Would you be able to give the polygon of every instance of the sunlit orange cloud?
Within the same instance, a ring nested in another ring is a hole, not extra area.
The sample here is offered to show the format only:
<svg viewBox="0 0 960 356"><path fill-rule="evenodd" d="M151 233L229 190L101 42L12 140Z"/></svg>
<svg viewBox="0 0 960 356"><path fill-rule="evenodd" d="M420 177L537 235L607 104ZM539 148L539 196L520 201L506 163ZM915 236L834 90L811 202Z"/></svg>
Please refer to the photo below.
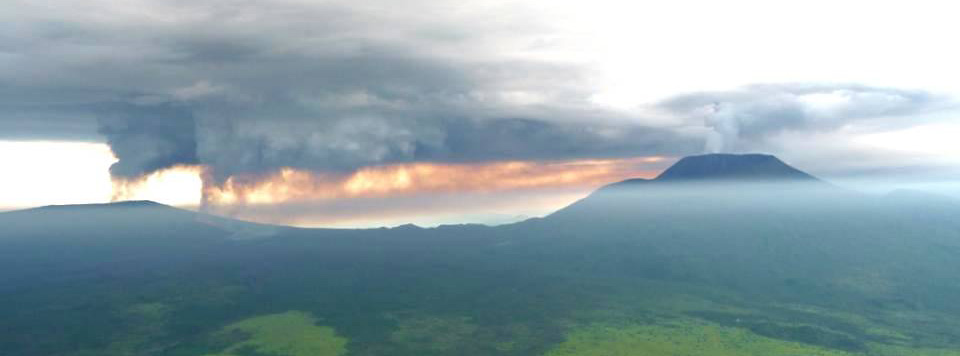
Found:
<svg viewBox="0 0 960 356"><path fill-rule="evenodd" d="M287 168L264 178L255 179L238 176L232 177L220 185L205 185L204 190L204 203L210 205L253 205L350 198L365 198L414 195L425 193L454 192L489 192L583 186L596 186L628 178L653 176L659 171L650 168L650 164L661 161L662 157L637 157L622 159L596 160L581 160L554 162L538 162L520 161L474 164L411 163L364 168L345 176L328 175Z"/></svg>
<svg viewBox="0 0 960 356"><path fill-rule="evenodd" d="M422 226L434 226L446 224L475 223L497 225L547 215L586 196L591 188L572 188L544 189L529 191L494 192L453 192L432 194L428 196L346 199L270 205L252 205L233 209L229 207L213 207L215 213L224 213L234 218L255 222L305 227L364 228L401 225L410 223Z"/></svg>
<svg viewBox="0 0 960 356"><path fill-rule="evenodd" d="M204 167L191 165L181 165L166 169L135 179L128 179L116 178L112 179L113 186L112 201L130 200L151 200L175 206L198 206L202 200Z"/></svg>
<svg viewBox="0 0 960 356"><path fill-rule="evenodd" d="M496 224L544 215L580 199L599 186L629 178L649 178L658 174L665 162L662 157L637 157L621 159L553 161L549 162L526 161L462 164L414 163L369 167L348 174L330 174L286 168L268 175L233 176L220 184L214 184L206 167L185 165L165 169L135 180L113 180L113 200L152 200L171 205L205 209L210 212L250 221L310 227L365 227L398 225L404 223L415 223L426 226L448 223L476 222Z"/></svg>

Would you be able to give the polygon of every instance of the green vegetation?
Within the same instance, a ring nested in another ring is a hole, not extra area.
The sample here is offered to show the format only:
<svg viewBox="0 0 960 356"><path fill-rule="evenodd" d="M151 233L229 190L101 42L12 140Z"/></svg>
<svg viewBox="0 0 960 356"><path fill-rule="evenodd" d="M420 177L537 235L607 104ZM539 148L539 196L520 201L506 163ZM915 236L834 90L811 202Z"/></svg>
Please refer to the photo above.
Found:
<svg viewBox="0 0 960 356"><path fill-rule="evenodd" d="M315 326L316 320L308 314L297 311L291 311L285 313L260 316L233 323L223 328L223 333L236 333L249 335L247 340L234 344L218 354L209 356L238 356L252 352L269 355L284 356L336 356L346 354L347 339L337 335L331 327Z"/></svg>
<svg viewBox="0 0 960 356"><path fill-rule="evenodd" d="M692 319L678 319L655 325L613 325L595 324L578 328L569 334L566 340L547 353L546 356L588 356L593 355L616 356L647 355L670 356L795 356L799 355L818 356L842 356L850 354L842 351L827 349L800 343L778 340L757 335L745 329L725 327Z"/></svg>
<svg viewBox="0 0 960 356"><path fill-rule="evenodd" d="M42 226L71 222L54 231L0 243L0 353L4 356L292 356L306 355L375 356L683 355L888 356L960 356L960 253L960 226L954 215L903 220L899 211L826 208L803 211L767 204L773 192L732 208L694 193L673 212L654 198L613 212L599 203L575 214L501 227L463 226L360 230L282 230L276 237L238 241L226 238L214 227L171 215L176 234L165 228L145 231L139 224L75 226L76 217L46 219Z"/></svg>
<svg viewBox="0 0 960 356"><path fill-rule="evenodd" d="M898 346L882 345L877 345L875 349L871 354L873 356L960 356L960 350L954 349L942 349L920 348L914 348Z"/></svg>
<svg viewBox="0 0 960 356"><path fill-rule="evenodd" d="M458 347L470 342L474 339L474 335L479 328L466 317L443 317L429 316L427 317L416 317L405 319L399 322L395 330L391 334L389 339L402 349L425 351L433 353L454 352Z"/></svg>

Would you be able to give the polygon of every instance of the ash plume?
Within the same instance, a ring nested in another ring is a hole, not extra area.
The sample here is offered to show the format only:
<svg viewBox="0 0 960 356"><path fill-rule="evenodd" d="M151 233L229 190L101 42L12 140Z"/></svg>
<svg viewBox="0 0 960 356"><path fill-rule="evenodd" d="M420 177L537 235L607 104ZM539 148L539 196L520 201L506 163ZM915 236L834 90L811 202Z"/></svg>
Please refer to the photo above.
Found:
<svg viewBox="0 0 960 356"><path fill-rule="evenodd" d="M778 84L774 85L754 85L731 91L705 92L686 94L671 98L658 104L661 109L689 120L692 125L701 125L708 130L704 149L707 153L751 151L779 134L790 131L826 132L858 121L881 118L895 118L921 114L942 108L950 102L929 92L857 85L799 84Z"/></svg>
<svg viewBox="0 0 960 356"><path fill-rule="evenodd" d="M158 105L136 105L124 104L103 111L98 119L100 134L104 135L118 161L110 167L110 174L117 179L132 180L153 172L178 165L190 165L199 163L197 156L196 125L192 113L186 109L166 104Z"/></svg>

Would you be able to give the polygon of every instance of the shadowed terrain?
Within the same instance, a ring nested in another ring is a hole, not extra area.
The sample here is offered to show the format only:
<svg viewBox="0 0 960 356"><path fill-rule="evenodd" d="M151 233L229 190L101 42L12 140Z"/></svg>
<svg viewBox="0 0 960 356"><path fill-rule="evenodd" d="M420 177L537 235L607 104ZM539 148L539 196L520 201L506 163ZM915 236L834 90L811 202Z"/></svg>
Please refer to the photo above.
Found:
<svg viewBox="0 0 960 356"><path fill-rule="evenodd" d="M0 214L0 355L19 355L645 355L960 355L960 227L960 202L905 190L884 196L863 195L824 182L767 155L704 155L684 158L654 180L628 180L602 188L587 198L546 217L503 226L459 225L425 229L410 225L387 229L303 229L246 223L146 202L47 207Z"/></svg>

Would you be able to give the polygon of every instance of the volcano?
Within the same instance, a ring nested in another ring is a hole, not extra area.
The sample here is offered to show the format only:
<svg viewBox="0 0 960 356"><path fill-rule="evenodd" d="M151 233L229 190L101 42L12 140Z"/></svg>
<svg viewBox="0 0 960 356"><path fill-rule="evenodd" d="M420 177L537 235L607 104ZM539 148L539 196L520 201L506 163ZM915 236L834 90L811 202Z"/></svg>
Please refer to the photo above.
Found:
<svg viewBox="0 0 960 356"><path fill-rule="evenodd" d="M817 179L810 175L786 164L775 156L763 154L709 154L684 157L659 175L655 180L662 181L726 180L749 181L812 181Z"/></svg>
<svg viewBox="0 0 960 356"><path fill-rule="evenodd" d="M801 171L768 154L713 154L683 158L654 179L634 179L612 184L551 215L504 226L458 225L425 229L409 226L391 229L303 229L253 224L145 202L50 207L0 214L0 330L0 355L569 355L620 354L669 355L910 355L955 354L960 348L960 217L960 204L947 198L901 192L887 196L871 196L843 189Z"/></svg>

